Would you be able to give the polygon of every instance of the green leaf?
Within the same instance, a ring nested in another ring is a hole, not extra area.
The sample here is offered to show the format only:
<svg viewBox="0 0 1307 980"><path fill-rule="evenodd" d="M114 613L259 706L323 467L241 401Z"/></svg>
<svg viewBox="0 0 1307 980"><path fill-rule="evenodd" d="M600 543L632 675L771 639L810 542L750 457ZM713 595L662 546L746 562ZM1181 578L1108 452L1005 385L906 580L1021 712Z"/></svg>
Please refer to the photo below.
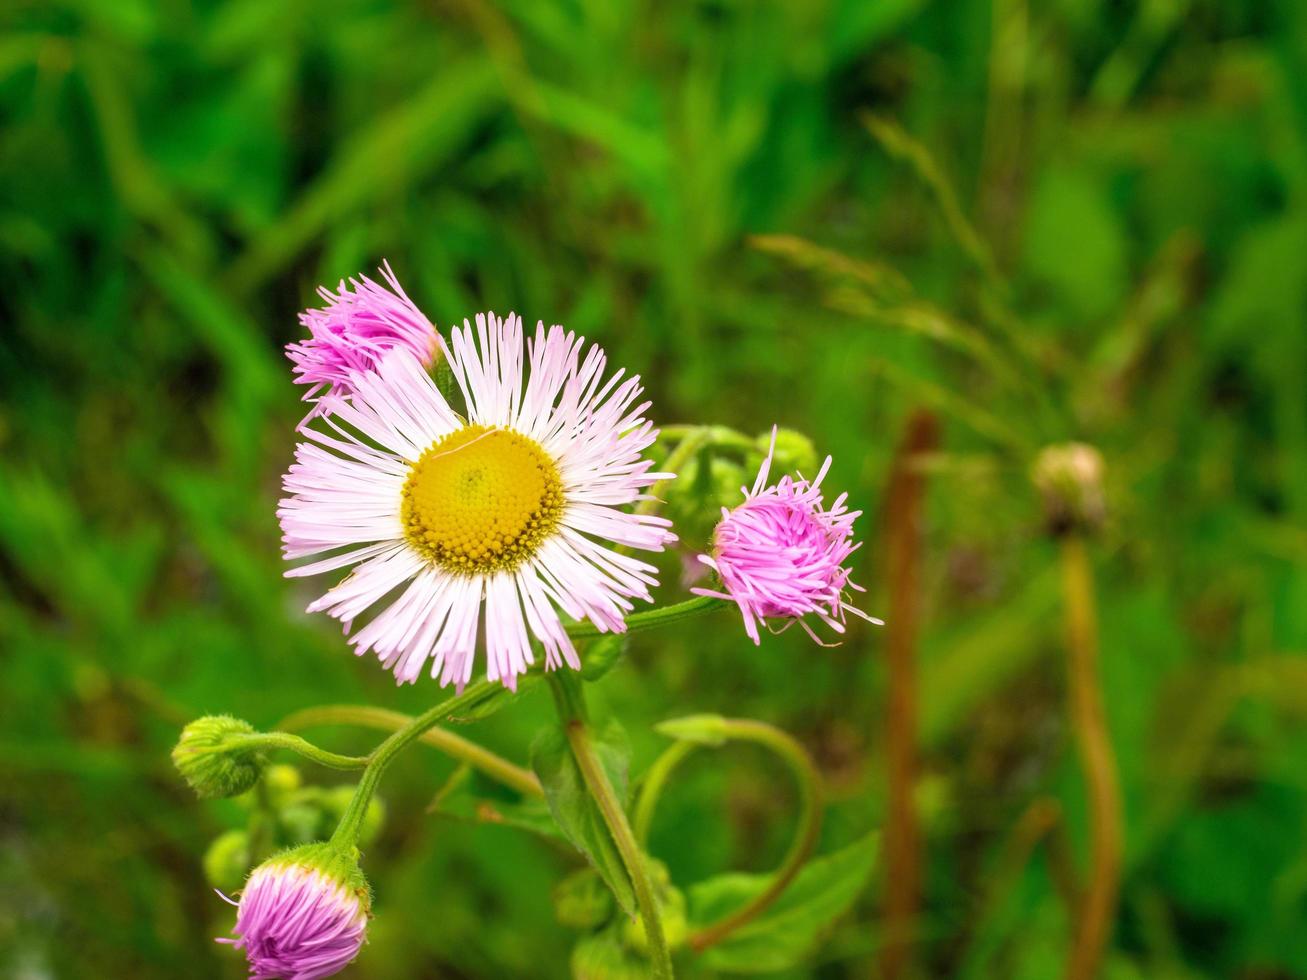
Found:
<svg viewBox="0 0 1307 980"><path fill-rule="evenodd" d="M531 746L531 766L541 781L552 817L565 837L584 854L612 891L622 909L630 916L637 914L634 893L620 856L600 812L589 794L564 732L555 726L544 729ZM591 738L600 762L619 800L625 804L630 751L624 731L614 720L592 726Z"/></svg>
<svg viewBox="0 0 1307 980"><path fill-rule="evenodd" d="M550 839L560 839L561 835L547 805L538 799L526 799L519 801L508 801L481 797L470 791L470 787L464 784L443 797L431 812L437 815L467 822L500 825L526 831Z"/></svg>
<svg viewBox="0 0 1307 980"><path fill-rule="evenodd" d="M582 653L581 677L586 681L596 681L603 677L619 662L626 652L628 641L627 634L605 634L588 644Z"/></svg>
<svg viewBox="0 0 1307 980"><path fill-rule="evenodd" d="M703 954L702 963L711 969L741 973L769 972L792 968L814 950L828 929L851 905L870 877L878 853L879 835L874 832L846 848L808 863L773 906ZM693 927L702 928L724 918L763 891L771 880L771 876L730 873L701 882L688 890Z"/></svg>

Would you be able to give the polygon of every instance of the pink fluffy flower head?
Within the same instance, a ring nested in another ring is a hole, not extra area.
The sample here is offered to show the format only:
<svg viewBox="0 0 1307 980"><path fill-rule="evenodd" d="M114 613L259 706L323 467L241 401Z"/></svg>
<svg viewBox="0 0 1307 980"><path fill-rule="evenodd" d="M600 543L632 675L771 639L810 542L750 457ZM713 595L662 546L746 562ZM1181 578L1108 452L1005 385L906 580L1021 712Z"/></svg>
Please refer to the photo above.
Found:
<svg viewBox="0 0 1307 980"><path fill-rule="evenodd" d="M323 843L300 847L271 858L252 872L241 894L233 938L217 939L244 951L248 961L250 980L317 980L336 974L355 958L364 941L370 904L368 886L357 864Z"/></svg>
<svg viewBox="0 0 1307 980"><path fill-rule="evenodd" d="M324 308L305 310L299 319L311 336L286 347L297 383L309 386L303 400L317 402L325 394L349 395L353 392L352 373L373 370L386 353L397 348L409 351L422 364L430 364L438 347L436 328L407 296L387 262L379 270L386 284L382 285L365 276L340 282L336 293L320 286L319 293L327 304ZM322 411L315 406L306 421Z"/></svg>
<svg viewBox="0 0 1307 980"><path fill-rule="evenodd" d="M714 532L712 555L699 555L699 560L716 572L724 591L696 588L693 593L735 601L741 611L747 635L757 644L761 641L757 622L775 619L799 622L816 642L822 642L803 617L813 614L837 633L844 632L844 613L850 612L872 622L881 624L846 602L846 590L864 591L849 580L851 572L844 564L861 543L853 541L853 524L861 511L849 511L843 493L826 509L820 487L832 461L827 457L814 480L784 476L773 486L766 485L775 450L775 429L772 444L751 489L741 488L746 500L733 509L724 508Z"/></svg>

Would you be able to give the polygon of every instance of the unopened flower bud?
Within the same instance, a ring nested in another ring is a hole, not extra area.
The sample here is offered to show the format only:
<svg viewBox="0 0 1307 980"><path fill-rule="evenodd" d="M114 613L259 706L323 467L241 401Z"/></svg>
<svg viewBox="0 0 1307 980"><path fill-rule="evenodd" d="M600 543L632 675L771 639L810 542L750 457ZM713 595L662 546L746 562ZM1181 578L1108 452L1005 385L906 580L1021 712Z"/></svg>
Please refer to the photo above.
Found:
<svg viewBox="0 0 1307 980"><path fill-rule="evenodd" d="M659 862L650 860L651 883L655 891L665 941L670 949L678 949L688 938L688 928L685 896L672 885L665 866ZM622 939L629 947L647 955L651 952L647 935L642 917L624 920L622 924Z"/></svg>
<svg viewBox="0 0 1307 980"><path fill-rule="evenodd" d="M172 752L172 759L179 772L201 799L212 799L236 796L252 788L261 776L265 763L258 751L241 745L242 737L256 733L248 723L230 716L219 715L203 717L187 725Z"/></svg>
<svg viewBox="0 0 1307 980"><path fill-rule="evenodd" d="M1037 458L1032 471L1033 481L1042 494L1048 528L1054 536L1076 531L1093 531L1102 525L1106 511L1103 489L1104 462L1098 450L1084 443L1069 443L1045 448Z"/></svg>
<svg viewBox="0 0 1307 980"><path fill-rule="evenodd" d="M334 975L355 958L364 940L371 902L370 889L354 855L328 842L293 848L269 859L252 872L242 892L232 939L218 939L244 951L253 977L283 977L298 980L317 980Z"/></svg>
<svg viewBox="0 0 1307 980"><path fill-rule="evenodd" d="M384 826L386 810L383 801L374 795L369 801L360 826L359 840L362 845L366 846L376 839ZM344 815L355 792L355 785L341 785L328 790L325 797L325 806L337 821Z"/></svg>
<svg viewBox="0 0 1307 980"><path fill-rule="evenodd" d="M602 924L611 917L613 906L612 894L594 869L585 867L566 877L554 887L551 897L557 921L564 926L577 929L592 929Z"/></svg>
<svg viewBox="0 0 1307 980"><path fill-rule="evenodd" d="M203 864L206 880L214 887L222 891L234 891L240 887L249 869L249 836L244 830L230 830L215 838L204 855Z"/></svg>
<svg viewBox="0 0 1307 980"><path fill-rule="evenodd" d="M792 429L776 428L773 455L773 466L780 472L796 472L811 479L820 461L815 445L805 434ZM772 432L757 436L755 443L761 458L767 455L772 444Z"/></svg>

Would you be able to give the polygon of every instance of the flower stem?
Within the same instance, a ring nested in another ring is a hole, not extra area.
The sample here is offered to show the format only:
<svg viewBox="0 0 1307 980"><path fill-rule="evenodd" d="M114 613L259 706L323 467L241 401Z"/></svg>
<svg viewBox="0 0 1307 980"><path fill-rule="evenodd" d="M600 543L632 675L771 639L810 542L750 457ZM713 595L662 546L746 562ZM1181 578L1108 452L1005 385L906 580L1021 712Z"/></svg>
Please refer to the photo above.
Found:
<svg viewBox="0 0 1307 980"><path fill-rule="evenodd" d="M697 597L674 604L658 607L629 615L626 619L626 633L632 633L648 630L731 605L728 600L709 597ZM585 639L604 635L601 631L588 621L568 624L565 629L568 635L575 639Z"/></svg>
<svg viewBox="0 0 1307 980"><path fill-rule="evenodd" d="M696 743L686 741L677 741L667 748L654 762L645 773L636 804L634 818L634 831L638 842L643 848L647 841L654 811L659 797L667 781L676 767L697 748Z"/></svg>
<svg viewBox="0 0 1307 980"><path fill-rule="evenodd" d="M468 764L488 776L526 796L543 798L543 792L538 779L534 774L470 740L441 727L433 727L419 736L418 740ZM293 730L316 726L351 725L397 732L413 721L413 717L399 712L371 706L327 705L300 710L284 718L277 727L281 730Z"/></svg>
<svg viewBox="0 0 1307 980"><path fill-rule="evenodd" d="M499 684L483 680L469 686L460 694L446 700L410 720L404 727L394 732L379 745L369 757L355 792L332 837L332 842L347 847L355 846L367 807L386 768L401 750L444 720L475 707L498 694L501 689Z"/></svg>
<svg viewBox="0 0 1307 980"><path fill-rule="evenodd" d="M231 739L229 744L233 746L238 745L258 750L265 749L287 749L323 766L341 770L365 769L369 761L368 757L347 756L322 749L296 735L277 731L238 736Z"/></svg>
<svg viewBox="0 0 1307 980"><path fill-rule="evenodd" d="M770 885L750 902L721 920L691 934L688 941L693 950L702 952L756 918L776 901L797 875L817 844L822 814L822 797L820 776L805 750L794 738L772 725L749 719L723 719L723 731L727 739L751 741L762 745L777 754L790 767L798 782L802 807L793 842L781 865L774 874Z"/></svg>
<svg viewBox="0 0 1307 980"><path fill-rule="evenodd" d="M583 687L577 678L569 674L553 674L550 680L563 729L584 782L614 841L631 882L651 953L653 976L658 980L672 980L674 975L659 909L648 873L645 856L638 845L623 808L595 752L585 715Z"/></svg>
<svg viewBox="0 0 1307 980"><path fill-rule="evenodd" d="M1121 801L1115 760L1105 720L1098 664L1099 648L1092 571L1083 536L1073 530L1061 539L1061 561L1069 660L1068 669L1072 721L1084 769L1090 806L1090 875L1084 894L1077 930L1066 972L1067 980L1090 980L1097 974L1104 947L1110 935L1116 903L1122 857Z"/></svg>

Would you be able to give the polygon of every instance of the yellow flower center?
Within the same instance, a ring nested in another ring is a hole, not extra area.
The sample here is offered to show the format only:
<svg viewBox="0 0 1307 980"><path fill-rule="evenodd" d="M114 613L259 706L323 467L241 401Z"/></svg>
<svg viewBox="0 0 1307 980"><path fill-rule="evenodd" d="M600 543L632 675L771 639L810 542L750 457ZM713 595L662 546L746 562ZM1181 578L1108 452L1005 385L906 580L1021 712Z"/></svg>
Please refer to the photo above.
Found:
<svg viewBox="0 0 1307 980"><path fill-rule="evenodd" d="M408 541L429 560L447 570L472 574L512 570L529 558L557 526L565 503L561 479L553 461L535 441L508 429L469 425L434 442L413 466L404 485L401 516Z"/></svg>

